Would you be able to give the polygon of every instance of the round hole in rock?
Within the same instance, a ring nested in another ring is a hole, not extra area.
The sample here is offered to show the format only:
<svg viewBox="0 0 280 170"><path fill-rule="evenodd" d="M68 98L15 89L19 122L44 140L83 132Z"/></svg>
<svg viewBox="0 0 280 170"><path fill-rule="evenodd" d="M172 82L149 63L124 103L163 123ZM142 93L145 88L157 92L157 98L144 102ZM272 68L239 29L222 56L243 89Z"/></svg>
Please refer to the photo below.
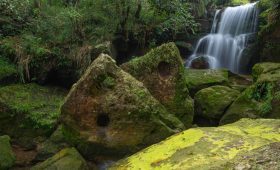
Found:
<svg viewBox="0 0 280 170"><path fill-rule="evenodd" d="M158 71L160 76L164 78L165 78L171 75L171 64L163 61L164 62L160 62L158 65Z"/></svg>
<svg viewBox="0 0 280 170"><path fill-rule="evenodd" d="M100 114L98 115L96 120L97 126L102 127L107 127L109 125L110 119L108 115L103 113L104 114Z"/></svg>

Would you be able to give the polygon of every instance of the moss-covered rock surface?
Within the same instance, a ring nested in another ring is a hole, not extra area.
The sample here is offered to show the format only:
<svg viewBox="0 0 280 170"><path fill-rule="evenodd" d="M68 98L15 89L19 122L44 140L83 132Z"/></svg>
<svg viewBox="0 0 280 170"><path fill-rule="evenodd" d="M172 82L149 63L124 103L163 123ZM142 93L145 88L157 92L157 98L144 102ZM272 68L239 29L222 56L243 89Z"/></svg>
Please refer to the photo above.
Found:
<svg viewBox="0 0 280 170"><path fill-rule="evenodd" d="M277 67L267 67L269 66L278 64L269 64L265 63L263 64L259 64L254 67L253 72L255 76L255 83L245 90L229 108L219 123L222 124L231 123L240 119L241 118L280 118L280 69L277 69Z"/></svg>
<svg viewBox="0 0 280 170"><path fill-rule="evenodd" d="M101 55L95 60L80 80L72 88L62 108L62 118L64 125L64 133L68 140L76 145L83 154L88 156L95 155L107 155L112 156L117 155L121 155L134 152L151 144L158 142L175 133L184 129L183 123L172 114L167 111L162 104L159 103L144 86L143 84L124 71L116 65L114 60L107 55Z"/></svg>
<svg viewBox="0 0 280 170"><path fill-rule="evenodd" d="M270 73L274 73L278 70L280 70L280 63L265 62L263 63L259 63L255 65L254 66L252 72L253 77L255 81L258 80L259 77L263 74Z"/></svg>
<svg viewBox="0 0 280 170"><path fill-rule="evenodd" d="M196 120L201 121L205 120L205 123L209 122L209 125L218 125L220 119L223 115L228 107L238 96L240 94L239 91L235 90L225 86L211 86L213 87L206 88L199 91L195 96L195 114ZM201 122L196 122L199 123Z"/></svg>
<svg viewBox="0 0 280 170"><path fill-rule="evenodd" d="M55 170L53 169L62 170L87 170L89 169L85 160L75 148L67 148L62 150L52 157L41 163L31 168L31 170L43 170L41 169L48 170Z"/></svg>
<svg viewBox="0 0 280 170"><path fill-rule="evenodd" d="M191 96L193 96L200 90L211 86L218 85L227 85L229 80L228 79L228 71L226 70L221 70L201 69L202 70L194 69L186 69L185 73L185 77L187 82L187 85L190 92Z"/></svg>
<svg viewBox="0 0 280 170"><path fill-rule="evenodd" d="M257 120L243 119L235 123L215 128L196 128L185 131L171 137L142 151L116 163L111 169L123 169L121 170L130 169L128 170L141 169L145 170L160 169L164 170L169 169L216 169L233 169L234 166L228 165L228 162L230 162L239 156L239 154L245 154L258 148L280 141L280 127L279 129L280 120L262 119Z"/></svg>
<svg viewBox="0 0 280 170"><path fill-rule="evenodd" d="M193 100L190 98L184 74L185 69L179 51L174 43L169 43L161 46L152 50L147 54L145 56L136 58L126 63L120 67L129 73L144 84L153 96L165 106L169 112L174 114L188 127L190 127L193 119Z"/></svg>
<svg viewBox="0 0 280 170"><path fill-rule="evenodd" d="M12 148L10 144L10 137L5 135L6 136L0 136L0 168L1 170L5 170L10 168L14 165L15 161L15 156L12 150Z"/></svg>
<svg viewBox="0 0 280 170"><path fill-rule="evenodd" d="M0 88L0 134L8 134L12 137L19 138L23 138L29 141L30 140L35 137L41 136L45 136L51 133L54 129L57 123L60 113L60 107L67 92L59 88L49 87L44 87L34 84L15 84L13 85L5 86Z"/></svg>

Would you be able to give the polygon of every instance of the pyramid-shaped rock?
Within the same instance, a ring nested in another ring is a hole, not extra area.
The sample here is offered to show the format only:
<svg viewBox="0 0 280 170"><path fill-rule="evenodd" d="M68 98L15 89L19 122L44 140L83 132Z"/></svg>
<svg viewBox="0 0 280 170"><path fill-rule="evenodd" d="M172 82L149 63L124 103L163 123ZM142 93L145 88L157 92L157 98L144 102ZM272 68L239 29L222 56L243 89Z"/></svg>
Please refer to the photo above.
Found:
<svg viewBox="0 0 280 170"><path fill-rule="evenodd" d="M177 119L174 115L170 114L150 93L143 84L124 71L116 65L114 60L107 55L102 54L95 60L82 77L72 88L62 108L62 119L64 126L64 133L67 138L76 145L79 150L85 155L121 155L134 152L151 144L158 142L176 132L181 131L184 127L183 123Z"/></svg>
<svg viewBox="0 0 280 170"><path fill-rule="evenodd" d="M187 86L187 82L185 78L185 69L178 49L174 43L169 43L161 46L150 51L149 53L142 57L136 58L126 63L120 67L129 73L144 84L154 97L162 103L167 109L171 113L175 114L187 127L191 127L194 112L193 101L189 95L189 92Z"/></svg>

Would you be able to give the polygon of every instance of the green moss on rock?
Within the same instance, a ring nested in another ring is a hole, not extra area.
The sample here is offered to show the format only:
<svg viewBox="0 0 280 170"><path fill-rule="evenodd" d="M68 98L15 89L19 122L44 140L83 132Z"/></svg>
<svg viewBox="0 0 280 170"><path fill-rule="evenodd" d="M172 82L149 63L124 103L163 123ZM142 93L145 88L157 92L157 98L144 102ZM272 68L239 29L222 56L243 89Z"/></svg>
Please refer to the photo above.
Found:
<svg viewBox="0 0 280 170"><path fill-rule="evenodd" d="M224 86L211 86L213 87L206 88L199 91L195 96L195 117L197 117L201 119L205 119L205 121L212 122L213 125L218 124L218 123L220 119L223 115L228 107L238 96L240 94L239 91L231 89L231 88Z"/></svg>
<svg viewBox="0 0 280 170"><path fill-rule="evenodd" d="M0 168L1 170L5 170L10 168L14 165L15 161L15 156L12 150L10 143L10 137L8 136L0 136Z"/></svg>
<svg viewBox="0 0 280 170"><path fill-rule="evenodd" d="M220 122L220 124L225 124L234 122L242 118L260 118L264 117L269 118L280 118L279 109L279 101L276 97L274 92L279 90L279 88L272 82L257 82L244 91L230 107L222 118Z"/></svg>
<svg viewBox="0 0 280 170"><path fill-rule="evenodd" d="M186 125L184 126L190 127L193 119L193 101L189 95L189 93L184 74L185 69L178 49L174 43L168 43L162 45L159 47L152 50L144 56L136 58L122 65L121 68L125 71L129 73L138 80L141 81L154 97L162 104L166 107L169 112L174 114Z"/></svg>
<svg viewBox="0 0 280 170"><path fill-rule="evenodd" d="M280 63L266 62L262 63L259 63L254 65L252 72L252 74L255 82L256 81L257 81L260 76L260 75L265 74L270 72L275 73L275 71L280 70Z"/></svg>
<svg viewBox="0 0 280 170"><path fill-rule="evenodd" d="M188 88L190 92L191 96L193 96L200 90L211 86L218 85L227 85L229 80L228 79L228 71L226 70L220 69L222 70L213 70L209 69L201 70L191 69L187 69L185 72L185 76L187 83Z"/></svg>
<svg viewBox="0 0 280 170"><path fill-rule="evenodd" d="M280 120L264 119L255 120L247 119L242 119L241 121L228 125L215 128L196 128L185 131L175 135L159 143L145 149L129 157L118 162L109 169L119 169L123 170L127 169L132 170L137 169L146 169L144 170L160 169L164 170L169 169L214 169L232 169L232 167L228 167L227 163L235 159L239 154L243 153L245 154L255 149L280 141L280 130L279 128Z"/></svg>
<svg viewBox="0 0 280 170"><path fill-rule="evenodd" d="M9 134L11 137L20 138L27 138L29 139L39 135L47 135L53 130L56 125L58 118L60 114L60 105L62 104L64 97L66 93L63 89L50 87L44 87L34 84L16 84L12 85L6 86L0 88L0 129L1 133Z"/></svg>
<svg viewBox="0 0 280 170"><path fill-rule="evenodd" d="M52 157L43 162L38 164L31 168L31 170L43 170L41 169L48 170L58 169L61 170L72 170L70 169L77 170L87 170L89 169L86 162L83 158L75 148L68 148L62 150Z"/></svg>
<svg viewBox="0 0 280 170"><path fill-rule="evenodd" d="M76 146L82 154L90 157L98 155L117 156L133 153L140 149L157 142L185 128L182 122L172 114L167 111L163 105L158 102L144 86L143 84L117 66L114 60L107 55L100 55L92 64L81 78L72 88L62 107L63 132L68 141ZM112 78L114 83L107 83L108 77Z"/></svg>

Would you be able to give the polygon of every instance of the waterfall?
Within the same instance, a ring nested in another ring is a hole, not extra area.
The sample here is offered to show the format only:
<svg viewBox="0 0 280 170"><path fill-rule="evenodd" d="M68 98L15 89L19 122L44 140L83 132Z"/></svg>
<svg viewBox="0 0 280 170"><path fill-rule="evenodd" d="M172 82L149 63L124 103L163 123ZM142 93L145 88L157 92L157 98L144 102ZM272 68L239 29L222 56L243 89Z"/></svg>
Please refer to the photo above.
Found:
<svg viewBox="0 0 280 170"><path fill-rule="evenodd" d="M229 7L223 10L217 10L214 19L211 31L212 32L199 40L194 52L189 58L186 63L187 67L191 67L192 63L195 59L202 58L207 61L209 68L226 68L236 73L241 73L245 70L241 68L247 67L249 60L242 59L242 54L248 43L250 37L254 36L256 31L257 25L258 11L255 3L251 3L245 5L234 7Z"/></svg>

